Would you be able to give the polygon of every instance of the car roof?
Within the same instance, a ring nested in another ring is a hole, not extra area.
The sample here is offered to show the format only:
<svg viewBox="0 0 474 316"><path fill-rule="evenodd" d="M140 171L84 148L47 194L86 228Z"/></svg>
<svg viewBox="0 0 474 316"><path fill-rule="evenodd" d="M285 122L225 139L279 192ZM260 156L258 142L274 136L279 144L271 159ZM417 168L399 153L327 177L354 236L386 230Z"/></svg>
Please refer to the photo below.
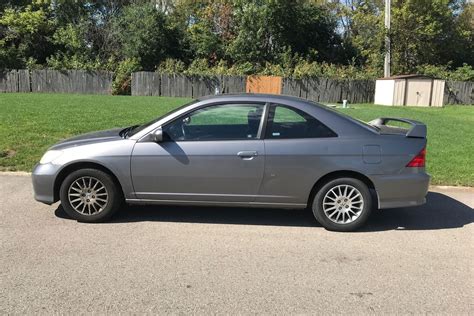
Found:
<svg viewBox="0 0 474 316"><path fill-rule="evenodd" d="M319 104L309 100L294 96L286 95L267 94L253 93L241 93L239 94L226 94L212 95L201 97L197 99L198 101L217 100L222 100L229 101L227 100L244 101L244 100L251 101L269 101L282 100L296 102L300 103L301 102L313 104L319 106L323 106Z"/></svg>

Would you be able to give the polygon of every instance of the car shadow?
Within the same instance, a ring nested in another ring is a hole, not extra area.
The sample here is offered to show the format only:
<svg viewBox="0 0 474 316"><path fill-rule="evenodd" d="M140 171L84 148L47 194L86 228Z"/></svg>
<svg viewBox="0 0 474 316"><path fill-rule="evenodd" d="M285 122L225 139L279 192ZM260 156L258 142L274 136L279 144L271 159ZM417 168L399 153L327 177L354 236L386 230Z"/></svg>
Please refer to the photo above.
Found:
<svg viewBox="0 0 474 316"><path fill-rule="evenodd" d="M459 228L469 224L474 223L474 210L467 205L442 193L432 192L427 193L427 203L422 206L380 210L373 213L366 226L359 231L409 230L431 230Z"/></svg>
<svg viewBox="0 0 474 316"><path fill-rule="evenodd" d="M273 209L217 207L173 206L141 206L124 206L113 218L109 223L121 223L151 221L164 222L198 223L217 224L255 225L280 226L311 227L322 227L315 220L310 210L295 210ZM427 196L427 203L422 206L407 208L390 209L374 211L368 222L359 232L367 232L393 230L430 230L458 228L474 222L474 209L452 198L441 193L429 192ZM60 204L55 212L56 217L69 218Z"/></svg>

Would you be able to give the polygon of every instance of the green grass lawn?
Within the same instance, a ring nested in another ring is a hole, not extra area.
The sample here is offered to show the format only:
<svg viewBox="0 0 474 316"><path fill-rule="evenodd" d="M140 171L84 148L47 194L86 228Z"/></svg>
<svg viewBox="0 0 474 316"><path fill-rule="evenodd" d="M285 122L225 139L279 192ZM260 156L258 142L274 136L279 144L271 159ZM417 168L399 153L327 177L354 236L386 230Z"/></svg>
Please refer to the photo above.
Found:
<svg viewBox="0 0 474 316"><path fill-rule="evenodd" d="M75 135L91 131L126 126L148 121L167 112L172 109L189 101L191 99L179 98L81 95L57 94L0 94L0 170L17 170L30 171L47 148L59 140ZM366 121L383 116L405 117L422 121L428 126L428 142L427 155L428 171L433 175L432 184L474 186L474 163L470 160L474 159L474 106L449 106L442 108L388 107L369 105L353 105L348 109L340 109L345 113Z"/></svg>

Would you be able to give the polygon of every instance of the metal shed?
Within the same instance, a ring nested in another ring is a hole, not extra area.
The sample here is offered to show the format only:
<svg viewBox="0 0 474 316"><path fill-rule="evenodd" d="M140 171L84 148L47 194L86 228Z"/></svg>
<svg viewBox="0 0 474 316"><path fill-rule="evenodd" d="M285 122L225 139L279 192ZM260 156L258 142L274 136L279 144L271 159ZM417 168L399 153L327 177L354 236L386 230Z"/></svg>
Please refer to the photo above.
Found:
<svg viewBox="0 0 474 316"><path fill-rule="evenodd" d="M445 81L422 75L401 75L378 79L376 82L375 97L374 103L384 105L398 105L442 107L443 104Z"/></svg>

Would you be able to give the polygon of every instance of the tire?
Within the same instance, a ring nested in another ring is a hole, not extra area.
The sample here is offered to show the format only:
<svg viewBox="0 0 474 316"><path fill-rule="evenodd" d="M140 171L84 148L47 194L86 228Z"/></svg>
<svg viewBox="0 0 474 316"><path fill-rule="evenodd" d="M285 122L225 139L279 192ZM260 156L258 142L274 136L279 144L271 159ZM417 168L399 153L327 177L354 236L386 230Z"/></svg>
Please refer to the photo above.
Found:
<svg viewBox="0 0 474 316"><path fill-rule="evenodd" d="M103 222L111 218L116 211L120 208L123 203L123 196L121 191L110 175L102 171L95 169L80 169L69 174L62 183L60 189L60 198L63 208L68 215L77 221L91 223Z"/></svg>
<svg viewBox="0 0 474 316"><path fill-rule="evenodd" d="M314 197L312 205L312 211L317 221L328 230L344 232L354 231L361 227L368 219L372 210L372 197L369 188L360 180L352 178L338 178L327 182L321 188Z"/></svg>

